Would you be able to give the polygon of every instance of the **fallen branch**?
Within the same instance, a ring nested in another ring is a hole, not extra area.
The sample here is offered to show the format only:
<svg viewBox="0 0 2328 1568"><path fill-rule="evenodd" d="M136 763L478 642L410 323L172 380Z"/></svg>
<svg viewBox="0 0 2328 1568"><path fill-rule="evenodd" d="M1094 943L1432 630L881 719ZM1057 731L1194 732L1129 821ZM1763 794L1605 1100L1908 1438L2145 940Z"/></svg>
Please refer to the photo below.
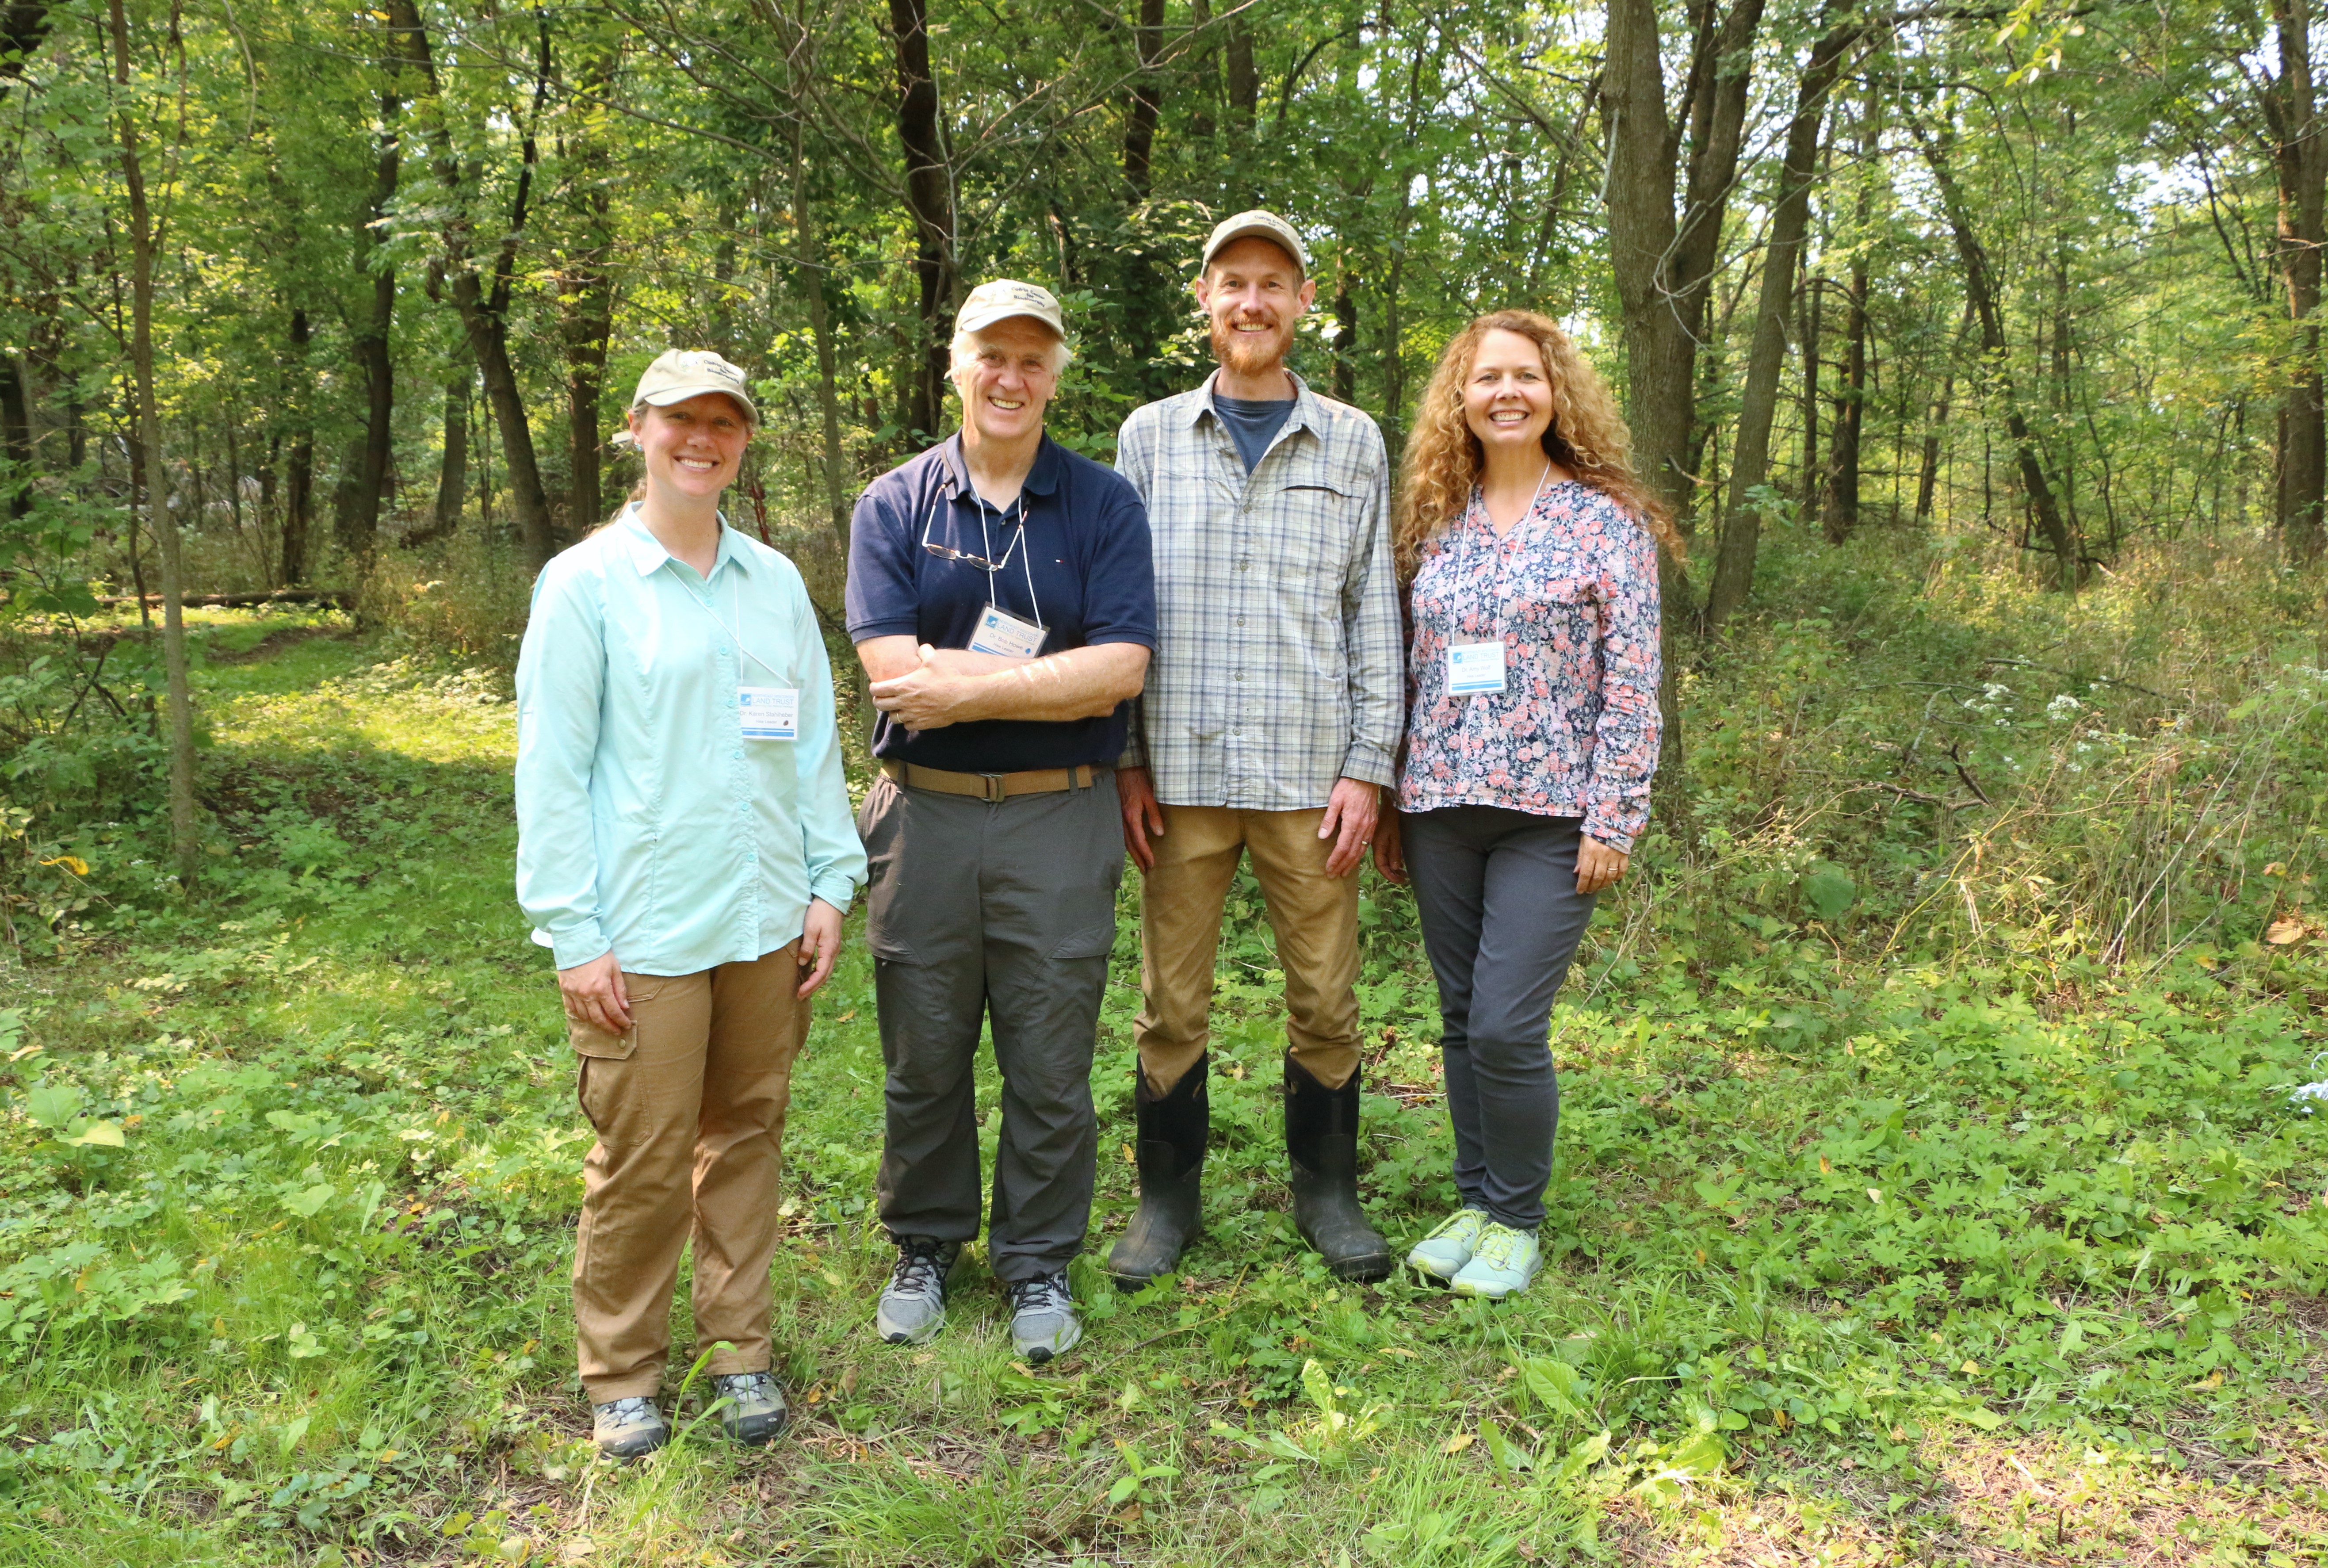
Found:
<svg viewBox="0 0 2328 1568"><path fill-rule="evenodd" d="M252 607L277 604L326 605L343 609L352 608L356 596L350 590L303 590L286 589L270 592L187 596L181 601L186 607ZM104 606L136 606L139 601L138 595L123 596L99 596L96 602ZM146 604L158 606L163 602L160 594L144 595Z"/></svg>

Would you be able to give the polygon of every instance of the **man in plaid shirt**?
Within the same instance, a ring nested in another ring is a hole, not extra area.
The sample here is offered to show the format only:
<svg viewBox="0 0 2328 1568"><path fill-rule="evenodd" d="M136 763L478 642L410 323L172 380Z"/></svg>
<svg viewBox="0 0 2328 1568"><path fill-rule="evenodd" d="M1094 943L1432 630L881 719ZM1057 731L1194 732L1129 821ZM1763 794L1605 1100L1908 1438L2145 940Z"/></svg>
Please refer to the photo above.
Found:
<svg viewBox="0 0 2328 1568"><path fill-rule="evenodd" d="M1389 538L1390 477L1382 435L1367 415L1318 395L1284 366L1297 324L1315 296L1305 244L1288 222L1260 211L1223 221L1207 239L1196 292L1208 316L1218 371L1199 389L1137 409L1121 430L1117 464L1149 508L1159 614L1157 651L1118 774L1128 850L1142 871L1143 1009L1137 1021L1140 1210L1108 1260L1118 1279L1137 1282L1170 1270L1199 1222L1201 1166L1206 1140L1208 1016L1225 899L1241 854L1248 854L1267 903L1286 995L1285 1124L1297 1225L1338 1278L1372 1281L1389 1272L1389 1252L1357 1202L1356 1168L1359 1103L1357 869L1394 775L1403 695L1401 631Z"/></svg>

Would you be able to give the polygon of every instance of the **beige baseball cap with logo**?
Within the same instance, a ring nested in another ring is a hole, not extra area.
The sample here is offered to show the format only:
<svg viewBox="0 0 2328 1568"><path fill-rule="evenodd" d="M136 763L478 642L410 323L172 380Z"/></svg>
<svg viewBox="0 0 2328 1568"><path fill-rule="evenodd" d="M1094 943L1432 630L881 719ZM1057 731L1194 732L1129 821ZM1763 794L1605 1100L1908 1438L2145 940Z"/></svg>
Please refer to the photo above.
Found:
<svg viewBox="0 0 2328 1568"><path fill-rule="evenodd" d="M745 371L713 351L671 350L657 357L643 373L629 408L643 406L668 407L701 394L720 393L735 400L756 428L761 418L750 396Z"/></svg>
<svg viewBox="0 0 2328 1568"><path fill-rule="evenodd" d="M1036 285L1010 279L996 279L979 286L965 298L957 315L957 331L976 332L1012 316L1026 316L1042 322L1063 339L1065 335L1061 305L1050 292Z"/></svg>
<svg viewBox="0 0 2328 1568"><path fill-rule="evenodd" d="M1240 239L1263 238L1282 248L1295 261L1304 277L1309 276L1311 265L1310 255L1299 232L1287 221L1266 210L1250 210L1222 221L1211 232L1203 249L1201 266L1208 268L1219 251Z"/></svg>

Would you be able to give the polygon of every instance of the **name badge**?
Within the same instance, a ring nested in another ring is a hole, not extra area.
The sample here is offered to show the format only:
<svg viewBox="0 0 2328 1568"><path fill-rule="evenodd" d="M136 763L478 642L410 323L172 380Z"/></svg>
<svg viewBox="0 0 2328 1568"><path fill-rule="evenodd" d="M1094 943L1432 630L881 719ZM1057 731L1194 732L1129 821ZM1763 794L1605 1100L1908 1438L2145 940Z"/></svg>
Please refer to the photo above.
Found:
<svg viewBox="0 0 2328 1568"><path fill-rule="evenodd" d="M1449 691L1455 696L1500 692L1506 689L1505 644L1500 642L1450 644L1448 651Z"/></svg>
<svg viewBox="0 0 2328 1568"><path fill-rule="evenodd" d="M1016 616L990 603L984 608L968 651L1009 658L1030 659L1036 656L1047 634L1047 628Z"/></svg>
<svg viewBox="0 0 2328 1568"><path fill-rule="evenodd" d="M743 738L756 740L796 741L799 696L797 690L745 686L738 688L737 703Z"/></svg>

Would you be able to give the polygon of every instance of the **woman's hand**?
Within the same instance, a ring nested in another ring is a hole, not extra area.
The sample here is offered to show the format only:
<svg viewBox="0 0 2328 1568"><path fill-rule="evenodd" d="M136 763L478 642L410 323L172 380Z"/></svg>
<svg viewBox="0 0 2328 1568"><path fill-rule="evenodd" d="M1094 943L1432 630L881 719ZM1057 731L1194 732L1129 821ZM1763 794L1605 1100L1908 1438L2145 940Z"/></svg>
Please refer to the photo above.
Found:
<svg viewBox="0 0 2328 1568"><path fill-rule="evenodd" d="M1577 861L1576 890L1581 897L1593 895L1612 886L1625 875L1629 863L1629 854L1612 848L1588 835L1581 835Z"/></svg>
<svg viewBox="0 0 2328 1568"><path fill-rule="evenodd" d="M803 919L803 931L799 942L798 962L808 973L796 991L796 998L804 1000L812 995L829 978L840 948L843 916L840 910L821 898L812 898Z"/></svg>
<svg viewBox="0 0 2328 1568"><path fill-rule="evenodd" d="M618 1037L628 1032L632 1022L623 973L615 953L610 950L597 959L557 972L565 1012L569 1019Z"/></svg>
<svg viewBox="0 0 2328 1568"><path fill-rule="evenodd" d="M1372 848L1375 865L1379 874L1393 884L1404 885L1408 882L1408 871L1403 857L1399 814L1395 807L1385 807L1375 826Z"/></svg>

